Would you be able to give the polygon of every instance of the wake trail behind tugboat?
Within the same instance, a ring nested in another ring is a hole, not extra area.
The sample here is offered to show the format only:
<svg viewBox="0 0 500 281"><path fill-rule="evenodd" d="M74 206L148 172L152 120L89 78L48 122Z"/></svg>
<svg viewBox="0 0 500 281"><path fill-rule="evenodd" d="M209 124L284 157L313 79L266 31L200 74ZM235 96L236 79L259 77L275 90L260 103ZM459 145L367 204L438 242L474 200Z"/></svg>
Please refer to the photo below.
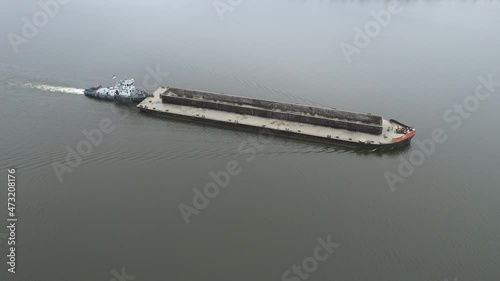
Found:
<svg viewBox="0 0 500 281"><path fill-rule="evenodd" d="M69 87L50 85L33 83L29 82L24 83L22 82L15 82L17 83L13 83L13 85L23 87L21 88L26 88L37 89L50 92L64 93L68 94L83 95L83 91L84 89Z"/></svg>

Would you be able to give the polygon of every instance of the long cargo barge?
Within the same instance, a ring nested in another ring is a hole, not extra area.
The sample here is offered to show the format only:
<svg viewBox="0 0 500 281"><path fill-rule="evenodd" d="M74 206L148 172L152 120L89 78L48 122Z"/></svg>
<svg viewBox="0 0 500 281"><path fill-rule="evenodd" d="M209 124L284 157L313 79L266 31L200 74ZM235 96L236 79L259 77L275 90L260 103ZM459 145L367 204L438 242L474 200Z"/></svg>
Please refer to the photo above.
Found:
<svg viewBox="0 0 500 281"><path fill-rule="evenodd" d="M235 96L230 95L169 87L160 87L150 96L137 105L141 112L162 116L241 127L258 130L266 129L282 135L309 139L322 142L335 143L352 146L377 147L392 147L408 144L417 132L411 127L393 119L386 120L380 116L339 110L334 108L326 108Z"/></svg>

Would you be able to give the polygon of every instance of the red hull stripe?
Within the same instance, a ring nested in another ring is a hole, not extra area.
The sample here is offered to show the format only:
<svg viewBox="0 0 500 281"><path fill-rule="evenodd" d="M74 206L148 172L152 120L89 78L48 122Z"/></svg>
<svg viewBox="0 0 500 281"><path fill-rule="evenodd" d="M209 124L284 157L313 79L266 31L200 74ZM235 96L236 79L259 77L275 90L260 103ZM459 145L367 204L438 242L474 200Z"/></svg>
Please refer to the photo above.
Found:
<svg viewBox="0 0 500 281"><path fill-rule="evenodd" d="M414 131L413 131L402 136L397 138L393 138L392 141L394 143L402 141L412 137L416 134L416 130Z"/></svg>

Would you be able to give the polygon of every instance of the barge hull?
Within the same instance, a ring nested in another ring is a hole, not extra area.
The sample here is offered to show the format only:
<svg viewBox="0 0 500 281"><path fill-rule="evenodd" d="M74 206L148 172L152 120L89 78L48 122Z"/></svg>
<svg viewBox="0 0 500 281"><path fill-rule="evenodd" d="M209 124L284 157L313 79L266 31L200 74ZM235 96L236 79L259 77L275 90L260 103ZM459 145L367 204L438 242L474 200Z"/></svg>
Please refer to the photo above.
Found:
<svg viewBox="0 0 500 281"><path fill-rule="evenodd" d="M175 120L192 121L199 123L226 128L235 128L246 131L257 132L267 132L271 131L272 135L301 140L312 141L317 143L330 144L336 144L349 147L353 147L373 149L390 149L405 146L410 143L412 138L408 138L404 140L394 143L381 144L363 143L355 142L341 139L307 135L296 132L280 130L272 128L267 128L259 127L238 123L232 123L228 122L202 118L191 116L187 116L165 112L161 112L156 110L139 107L140 112L164 118L167 118Z"/></svg>
<svg viewBox="0 0 500 281"><path fill-rule="evenodd" d="M230 103L223 101L208 101L209 106L205 106L205 103L184 103L186 97L182 96L178 97L182 102L168 102L171 98L163 99L168 95L173 95L169 88L160 88L137 106L142 112L162 116L213 124L255 130L253 131L269 130L276 134L295 138L306 139L327 143L335 143L349 146L375 148L388 148L408 144L417 132L413 129L403 126L395 120L388 120L381 118L375 121L381 125L373 125L380 126L380 134L374 134L322 125L324 120L328 121L332 119L317 115L311 116L317 119L322 119L319 123L313 122L298 122L295 116L300 116L301 112L286 112L278 110L286 118L273 118L265 115L252 113L261 109L254 106ZM222 110L218 108L219 104L224 106L229 105L233 110ZM353 120L334 119L342 122L354 124ZM194 98L198 100L206 100L203 96ZM261 112L273 112L273 110L265 109ZM199 107L193 106L193 104L201 105ZM250 109L250 114L244 114ZM237 111L239 105L241 112ZM199 92L201 96L205 92ZM292 117L288 119L287 114Z"/></svg>

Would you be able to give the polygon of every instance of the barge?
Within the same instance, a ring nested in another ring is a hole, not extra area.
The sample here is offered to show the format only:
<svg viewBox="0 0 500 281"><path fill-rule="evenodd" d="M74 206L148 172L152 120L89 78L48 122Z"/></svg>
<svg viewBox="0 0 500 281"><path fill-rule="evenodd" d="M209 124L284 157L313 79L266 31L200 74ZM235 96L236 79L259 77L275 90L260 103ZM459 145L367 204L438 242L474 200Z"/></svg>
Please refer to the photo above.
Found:
<svg viewBox="0 0 500 281"><path fill-rule="evenodd" d="M334 143L351 146L359 146L377 148L390 148L408 144L415 135L417 130L394 119L387 120L377 115L358 113L330 108L326 108L280 102L192 90L169 87L160 87L151 96L146 98L137 106L141 112L162 116L226 125L242 127L246 129L265 130L270 130L274 133L292 137L304 138L322 142Z"/></svg>

